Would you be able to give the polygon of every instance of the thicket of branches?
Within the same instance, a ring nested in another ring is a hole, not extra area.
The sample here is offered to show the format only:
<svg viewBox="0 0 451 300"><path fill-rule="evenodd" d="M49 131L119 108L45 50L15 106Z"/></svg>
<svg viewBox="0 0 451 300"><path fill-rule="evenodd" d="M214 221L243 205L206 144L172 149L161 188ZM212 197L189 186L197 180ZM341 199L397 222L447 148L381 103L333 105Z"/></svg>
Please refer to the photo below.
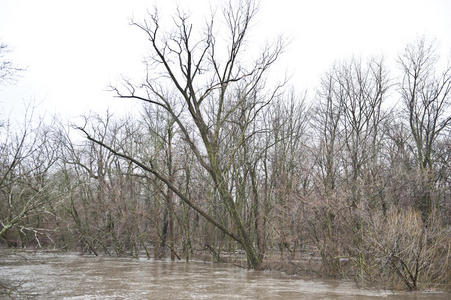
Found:
<svg viewBox="0 0 451 300"><path fill-rule="evenodd" d="M219 36L213 17L200 32L181 11L175 16L173 31L163 32L157 14L151 14L148 20L134 23L148 38L150 55L142 82L126 82L111 88L117 97L139 100L134 105L142 108L140 117L118 119L109 114L85 118L85 122L68 128L61 125L49 127L28 121L20 132L12 132L5 121L0 128L0 241L13 247L52 246L62 249L78 249L92 254L146 256L158 258L188 259L200 253L210 253L214 260L221 260L225 253L244 253L249 268L263 268L276 257L301 264L302 259L320 257L321 273L330 276L353 276L361 282L377 283L413 290L451 282L449 272L451 193L451 68L440 69L437 53L424 38L408 45L399 57L400 78L391 78L382 58L354 59L334 65L323 77L315 95L306 99L278 84L272 86L265 75L283 50L283 42L277 41L263 49L253 62L241 58L250 24L257 10L252 1L226 7L223 13L226 26ZM83 133L86 139L74 142L74 131Z"/></svg>

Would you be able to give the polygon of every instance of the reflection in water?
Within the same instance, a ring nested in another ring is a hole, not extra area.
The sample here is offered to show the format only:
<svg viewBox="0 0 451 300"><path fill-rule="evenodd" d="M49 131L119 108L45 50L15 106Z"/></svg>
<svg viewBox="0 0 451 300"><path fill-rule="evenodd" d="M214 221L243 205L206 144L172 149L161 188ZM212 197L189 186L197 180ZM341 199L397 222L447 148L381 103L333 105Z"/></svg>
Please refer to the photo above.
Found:
<svg viewBox="0 0 451 300"><path fill-rule="evenodd" d="M381 297L388 299L448 299L449 294L437 293L403 293L393 294L389 292L357 289L353 283L340 281L316 281L302 279L275 272L249 271L230 266L198 262L185 263L181 262L157 261L141 259L94 257L65 254L33 253L8 254L4 250L0 255L0 280L22 281L25 294L38 299L363 299L375 299Z"/></svg>

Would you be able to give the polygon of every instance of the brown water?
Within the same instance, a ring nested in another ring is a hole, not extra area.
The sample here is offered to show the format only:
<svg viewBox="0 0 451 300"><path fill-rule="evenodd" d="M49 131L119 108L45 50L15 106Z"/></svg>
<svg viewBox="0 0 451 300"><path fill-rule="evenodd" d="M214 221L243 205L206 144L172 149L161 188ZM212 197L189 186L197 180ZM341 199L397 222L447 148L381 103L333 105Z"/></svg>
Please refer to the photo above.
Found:
<svg viewBox="0 0 451 300"><path fill-rule="evenodd" d="M282 274L278 272L258 271L250 271L231 266L199 262L189 263L138 259L81 256L77 254L29 253L20 252L16 254L2 250L0 254L0 281L22 282L22 292L17 298L48 299L359 299L364 300L381 298L390 299L450 299L450 294L438 293L400 293L394 294L390 292L358 289L352 282L308 280Z"/></svg>

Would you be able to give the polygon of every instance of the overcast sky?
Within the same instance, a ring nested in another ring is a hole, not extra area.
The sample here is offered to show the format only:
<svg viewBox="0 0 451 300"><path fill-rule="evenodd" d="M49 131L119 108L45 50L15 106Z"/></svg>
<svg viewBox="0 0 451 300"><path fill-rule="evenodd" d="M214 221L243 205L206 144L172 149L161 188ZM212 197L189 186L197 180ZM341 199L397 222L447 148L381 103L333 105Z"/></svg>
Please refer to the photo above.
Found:
<svg viewBox="0 0 451 300"><path fill-rule="evenodd" d="M138 108L139 103L125 103L105 91L108 84L118 82L122 75L132 77L143 73L142 61L145 51L145 36L135 28L128 25L131 17L142 19L146 10L158 6L161 18L172 16L177 3L198 18L201 27L205 20L197 16L207 15L224 1L214 0L165 1L123 0L80 0L76 1L46 0L0 0L0 41L9 45L11 52L9 56L16 64L27 68L15 84L0 87L0 118L20 118L27 103L33 101L38 104L38 111L48 115L57 114L68 120L90 111L105 112L107 108L120 113ZM299 90L308 89L311 94L320 77L335 61L353 56L365 57L382 54L391 65L406 44L423 35L437 41L437 46L442 55L449 57L451 46L451 1L441 0L261 0L260 11L248 40L252 42L262 43L281 34L291 41L272 75L291 76L291 84Z"/></svg>

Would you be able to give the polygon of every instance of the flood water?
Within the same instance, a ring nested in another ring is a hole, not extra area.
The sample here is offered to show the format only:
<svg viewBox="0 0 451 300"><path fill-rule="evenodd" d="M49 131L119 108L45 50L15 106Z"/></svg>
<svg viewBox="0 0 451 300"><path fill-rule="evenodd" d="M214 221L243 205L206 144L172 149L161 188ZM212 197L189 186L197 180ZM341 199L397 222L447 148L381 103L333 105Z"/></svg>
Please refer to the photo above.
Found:
<svg viewBox="0 0 451 300"><path fill-rule="evenodd" d="M82 256L76 254L63 254L20 252L14 253L0 250L0 282L21 282L22 293L17 298L44 299L359 299L363 300L383 298L388 299L449 299L450 294L438 293L396 293L359 289L352 282L335 281L307 280L277 272L261 271L250 271L227 265L198 262L176 262L141 259Z"/></svg>

